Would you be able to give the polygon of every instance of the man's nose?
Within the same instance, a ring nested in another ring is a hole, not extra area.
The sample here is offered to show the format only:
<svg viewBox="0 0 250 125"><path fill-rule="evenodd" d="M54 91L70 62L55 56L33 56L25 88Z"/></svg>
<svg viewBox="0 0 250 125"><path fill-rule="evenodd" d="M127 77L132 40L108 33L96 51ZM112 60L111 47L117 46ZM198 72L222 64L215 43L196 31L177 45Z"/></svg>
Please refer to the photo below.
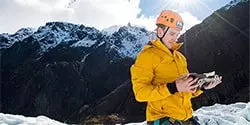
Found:
<svg viewBox="0 0 250 125"><path fill-rule="evenodd" d="M176 41L177 39L177 37L172 37L171 39L172 41Z"/></svg>

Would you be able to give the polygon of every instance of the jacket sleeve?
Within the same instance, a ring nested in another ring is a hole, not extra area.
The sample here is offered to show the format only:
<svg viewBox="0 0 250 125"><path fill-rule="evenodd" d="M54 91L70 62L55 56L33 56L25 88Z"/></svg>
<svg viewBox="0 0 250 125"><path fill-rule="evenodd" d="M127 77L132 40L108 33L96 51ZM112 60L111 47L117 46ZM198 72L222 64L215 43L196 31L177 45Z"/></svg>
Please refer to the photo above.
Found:
<svg viewBox="0 0 250 125"><path fill-rule="evenodd" d="M192 98L196 97L203 93L203 91L201 90L197 90L196 92L192 94Z"/></svg>
<svg viewBox="0 0 250 125"><path fill-rule="evenodd" d="M131 66L131 79L132 81L134 94L137 101L142 102L147 102L160 100L165 98L171 95L171 94L168 89L167 90L166 84L160 85L153 85L152 82L154 75L154 65L156 64L157 60L158 59L154 59L154 55L148 51L142 51L142 52L138 54L135 64Z"/></svg>

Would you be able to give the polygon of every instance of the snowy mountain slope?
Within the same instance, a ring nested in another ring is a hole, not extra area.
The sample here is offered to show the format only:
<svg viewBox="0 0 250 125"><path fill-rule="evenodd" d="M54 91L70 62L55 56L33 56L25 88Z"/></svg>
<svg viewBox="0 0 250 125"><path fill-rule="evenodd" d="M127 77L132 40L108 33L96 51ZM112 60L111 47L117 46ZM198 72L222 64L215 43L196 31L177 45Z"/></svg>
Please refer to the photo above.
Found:
<svg viewBox="0 0 250 125"><path fill-rule="evenodd" d="M122 56L124 56L135 57L137 54L141 49L150 39L154 34L155 33L150 32L145 29L140 27L133 26L127 25L129 26L124 26L119 29L118 31L113 33L110 39L110 43L113 43L114 47L116 47L118 52L122 54Z"/></svg>
<svg viewBox="0 0 250 125"><path fill-rule="evenodd" d="M98 48L101 44L108 43L108 49L114 49L122 56L135 57L135 54L138 53L145 43L147 43L149 39L149 35L152 35L153 33L148 31L141 27L133 26L130 25L126 26L117 26L115 25L109 28L107 28L102 31L100 31L92 27L86 27L83 25L79 25L63 22L49 22L44 26L39 27L37 31L29 29L20 29L17 33L13 34L0 34L0 39L1 43L0 45L0 49L4 49L9 48L17 41L30 42L35 43L33 42L38 42L40 48L38 51L41 56L44 52L48 52L53 49L62 44L74 48L78 48L80 47L94 49Z"/></svg>
<svg viewBox="0 0 250 125"><path fill-rule="evenodd" d="M9 34L3 33L5 34L0 34L0 49L3 48L8 48L12 46L15 42L21 41L26 38L33 34L35 31L35 29L31 28L22 28L19 30L14 34Z"/></svg>
<svg viewBox="0 0 250 125"><path fill-rule="evenodd" d="M39 42L42 51L46 51L49 49L55 48L57 45L62 44L69 44L73 42L87 42L84 44L75 44L85 47L90 47L88 44L88 42L92 42L92 38L97 38L94 36L100 34L100 32L94 28L86 27L82 25L77 25L69 23L61 22L50 22L43 26L39 27L38 31L34 33L34 35L33 37Z"/></svg>
<svg viewBox="0 0 250 125"><path fill-rule="evenodd" d="M111 35L119 30L122 26L120 25L113 25L113 26L106 28L102 30L103 34L110 35Z"/></svg>

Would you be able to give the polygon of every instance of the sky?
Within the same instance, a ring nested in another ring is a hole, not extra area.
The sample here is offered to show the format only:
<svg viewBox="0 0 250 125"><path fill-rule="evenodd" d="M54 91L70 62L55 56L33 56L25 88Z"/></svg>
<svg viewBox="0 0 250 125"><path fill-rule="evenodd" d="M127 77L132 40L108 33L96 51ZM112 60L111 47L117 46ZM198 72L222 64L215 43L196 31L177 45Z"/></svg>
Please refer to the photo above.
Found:
<svg viewBox="0 0 250 125"><path fill-rule="evenodd" d="M155 28L155 24L156 18L162 10L166 9L170 9L180 13L184 21L184 31L199 23L214 12L216 10L224 6L232 0L0 0L0 34L4 33L8 33L13 34L19 29L29 27L36 29L40 26L44 26L48 22L57 21L68 22L76 24L82 24L86 26L94 27L100 30L110 27L114 25L126 25L130 22L132 25L136 25L144 27L149 30L153 31Z"/></svg>

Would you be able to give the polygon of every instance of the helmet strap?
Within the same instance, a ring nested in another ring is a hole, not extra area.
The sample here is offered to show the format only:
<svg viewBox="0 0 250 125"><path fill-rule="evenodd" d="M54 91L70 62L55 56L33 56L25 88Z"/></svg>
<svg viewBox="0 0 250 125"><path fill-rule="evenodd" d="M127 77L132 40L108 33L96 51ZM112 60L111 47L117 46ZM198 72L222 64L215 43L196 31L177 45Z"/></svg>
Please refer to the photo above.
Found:
<svg viewBox="0 0 250 125"><path fill-rule="evenodd" d="M169 29L169 27L167 27L167 29L164 33L162 37L159 37L158 32L157 34L158 39L159 38L162 43L163 41L162 40L165 36L167 32Z"/></svg>

